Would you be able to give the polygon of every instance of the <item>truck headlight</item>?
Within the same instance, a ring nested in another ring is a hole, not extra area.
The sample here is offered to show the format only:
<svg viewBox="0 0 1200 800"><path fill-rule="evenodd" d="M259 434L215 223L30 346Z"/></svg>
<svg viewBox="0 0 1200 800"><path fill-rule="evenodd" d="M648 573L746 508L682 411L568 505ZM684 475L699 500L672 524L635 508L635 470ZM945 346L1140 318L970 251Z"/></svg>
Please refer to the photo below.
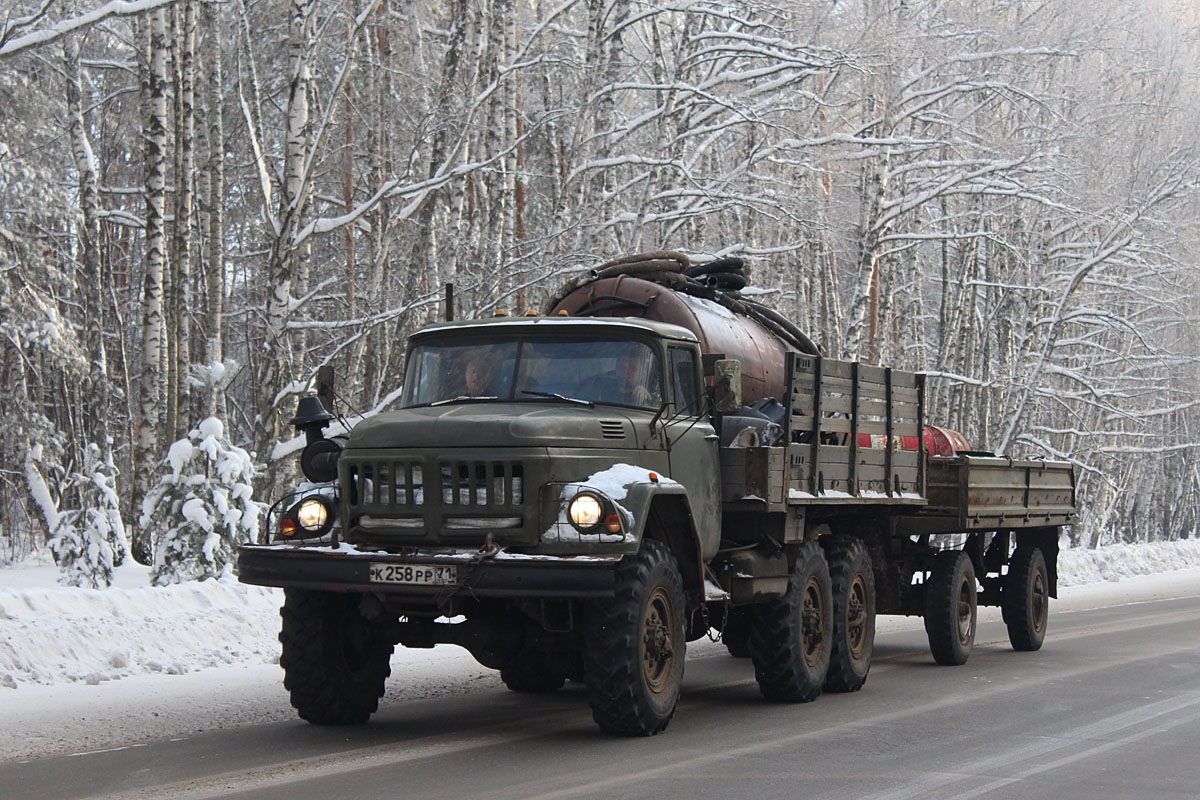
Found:
<svg viewBox="0 0 1200 800"><path fill-rule="evenodd" d="M280 520L280 531L287 538L315 538L325 535L332 527L335 515L333 506L329 499L323 496L317 495L304 498Z"/></svg>
<svg viewBox="0 0 1200 800"><path fill-rule="evenodd" d="M604 509L598 498L594 495L581 493L572 499L568 509L569 517L573 525L581 530L589 530L598 525L604 516Z"/></svg>
<svg viewBox="0 0 1200 800"><path fill-rule="evenodd" d="M618 534L624 532L621 517L611 500L584 492L575 496L568 507L568 515L573 525L583 533L594 532L598 527L611 534Z"/></svg>

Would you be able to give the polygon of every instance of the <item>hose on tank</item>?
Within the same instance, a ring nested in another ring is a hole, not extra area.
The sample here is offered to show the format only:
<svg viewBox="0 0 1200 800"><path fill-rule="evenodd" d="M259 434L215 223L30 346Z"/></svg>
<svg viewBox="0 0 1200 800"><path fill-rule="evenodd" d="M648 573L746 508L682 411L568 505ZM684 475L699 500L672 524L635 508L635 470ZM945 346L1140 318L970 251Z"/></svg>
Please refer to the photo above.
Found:
<svg viewBox="0 0 1200 800"><path fill-rule="evenodd" d="M598 279L627 275L659 283L686 294L715 302L733 312L753 319L782 340L806 354L819 355L821 350L804 332L776 311L759 303L741 297L736 293L747 285L744 260L739 257L726 257L702 264L692 265L687 255L676 251L658 251L621 257L607 262L578 276L567 283L549 299L545 307L548 313L572 292L584 285Z"/></svg>

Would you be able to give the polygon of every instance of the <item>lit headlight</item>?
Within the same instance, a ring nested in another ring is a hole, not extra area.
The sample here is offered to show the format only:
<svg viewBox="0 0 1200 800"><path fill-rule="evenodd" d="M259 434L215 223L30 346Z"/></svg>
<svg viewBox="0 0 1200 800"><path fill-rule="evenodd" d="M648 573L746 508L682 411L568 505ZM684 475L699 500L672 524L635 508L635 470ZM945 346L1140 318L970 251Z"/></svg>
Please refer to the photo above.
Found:
<svg viewBox="0 0 1200 800"><path fill-rule="evenodd" d="M310 538L323 536L332 528L334 517L334 509L329 499L322 496L311 496L302 500L280 519L280 531L286 538Z"/></svg>
<svg viewBox="0 0 1200 800"><path fill-rule="evenodd" d="M301 502L297 510L296 516L299 526L308 532L316 532L326 526L330 515L327 506L322 500L315 498L308 498Z"/></svg>
<svg viewBox="0 0 1200 800"><path fill-rule="evenodd" d="M590 494L579 494L571 501L568 511L571 522L579 529L586 530L593 528L600 523L604 515L603 508L598 498Z"/></svg>

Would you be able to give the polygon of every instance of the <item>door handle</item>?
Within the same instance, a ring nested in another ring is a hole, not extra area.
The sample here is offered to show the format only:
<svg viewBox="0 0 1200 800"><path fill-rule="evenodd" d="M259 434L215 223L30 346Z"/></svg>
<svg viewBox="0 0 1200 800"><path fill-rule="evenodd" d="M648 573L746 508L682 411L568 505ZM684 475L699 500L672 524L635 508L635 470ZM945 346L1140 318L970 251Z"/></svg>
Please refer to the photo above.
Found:
<svg viewBox="0 0 1200 800"><path fill-rule="evenodd" d="M712 441L720 439L717 434L713 433L714 434L706 434L703 438L707 441Z"/></svg>

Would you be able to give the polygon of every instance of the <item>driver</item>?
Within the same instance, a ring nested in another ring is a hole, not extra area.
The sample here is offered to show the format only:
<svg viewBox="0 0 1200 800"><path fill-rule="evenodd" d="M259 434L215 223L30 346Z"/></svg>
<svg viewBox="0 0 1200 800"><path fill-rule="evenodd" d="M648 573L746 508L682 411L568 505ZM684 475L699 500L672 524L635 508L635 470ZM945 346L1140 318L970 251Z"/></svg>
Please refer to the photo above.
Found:
<svg viewBox="0 0 1200 800"><path fill-rule="evenodd" d="M464 369L464 376L465 394L470 397L490 396L496 394L492 386L496 366L490 360L488 351L479 351L473 353L469 356Z"/></svg>

